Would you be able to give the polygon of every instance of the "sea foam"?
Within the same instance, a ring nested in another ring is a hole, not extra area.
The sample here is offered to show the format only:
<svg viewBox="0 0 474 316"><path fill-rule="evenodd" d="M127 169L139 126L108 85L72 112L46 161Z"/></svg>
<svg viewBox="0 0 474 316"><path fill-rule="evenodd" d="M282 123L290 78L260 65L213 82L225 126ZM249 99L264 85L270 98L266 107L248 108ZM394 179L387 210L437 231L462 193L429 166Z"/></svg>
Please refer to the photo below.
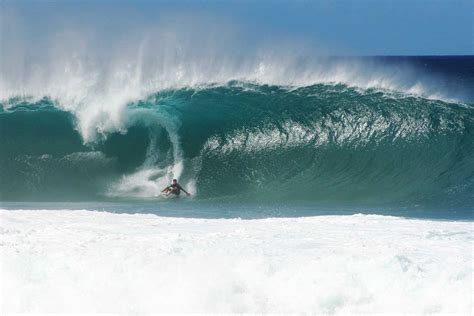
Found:
<svg viewBox="0 0 474 316"><path fill-rule="evenodd" d="M403 313L454 313L467 314L472 312L472 251L473 229L472 222L456 222L417 220L372 215L332 216L248 220L232 219L190 219L161 217L149 214L118 214L90 211L0 210L1 254L2 313L126 313L189 312L218 313Z"/></svg>

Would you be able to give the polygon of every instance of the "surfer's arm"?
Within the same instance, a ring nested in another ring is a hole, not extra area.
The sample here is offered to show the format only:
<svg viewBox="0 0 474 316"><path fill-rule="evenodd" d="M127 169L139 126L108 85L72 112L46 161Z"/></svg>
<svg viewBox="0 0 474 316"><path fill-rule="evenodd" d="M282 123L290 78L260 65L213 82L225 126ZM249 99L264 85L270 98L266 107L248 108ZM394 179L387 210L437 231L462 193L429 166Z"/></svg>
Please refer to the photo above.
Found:
<svg viewBox="0 0 474 316"><path fill-rule="evenodd" d="M189 193L183 188L179 185L179 189L186 193L188 195L190 195L190 193Z"/></svg>
<svg viewBox="0 0 474 316"><path fill-rule="evenodd" d="M168 186L161 191L162 192L168 192L169 190L169 186Z"/></svg>

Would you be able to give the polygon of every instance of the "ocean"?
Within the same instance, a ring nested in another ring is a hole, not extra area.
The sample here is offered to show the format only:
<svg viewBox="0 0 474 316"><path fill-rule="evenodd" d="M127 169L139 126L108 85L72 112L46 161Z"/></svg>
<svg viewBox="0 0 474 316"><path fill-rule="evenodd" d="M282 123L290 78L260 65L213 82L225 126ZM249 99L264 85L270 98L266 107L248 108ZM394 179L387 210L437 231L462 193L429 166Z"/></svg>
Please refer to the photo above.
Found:
<svg viewBox="0 0 474 316"><path fill-rule="evenodd" d="M474 208L474 56L423 56L419 57L341 57L297 58L286 64L269 60L235 61L235 67L222 68L220 64L147 64L133 63L127 67L98 67L103 61L56 61L64 67L51 67L46 81L33 65L26 65L21 73L7 71L0 79L0 214L3 313L47 313L51 312L118 313L194 312L209 313L472 313L472 252ZM175 178L192 195L170 200L159 192Z"/></svg>

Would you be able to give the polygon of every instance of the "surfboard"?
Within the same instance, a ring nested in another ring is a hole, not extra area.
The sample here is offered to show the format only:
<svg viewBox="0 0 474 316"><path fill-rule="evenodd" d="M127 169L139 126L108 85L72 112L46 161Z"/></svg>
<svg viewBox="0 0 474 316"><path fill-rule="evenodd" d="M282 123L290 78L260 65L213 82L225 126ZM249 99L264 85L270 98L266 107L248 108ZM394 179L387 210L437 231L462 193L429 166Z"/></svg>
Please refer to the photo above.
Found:
<svg viewBox="0 0 474 316"><path fill-rule="evenodd" d="M180 197L181 196L176 194L170 193L168 194L162 194L163 197L167 199L176 199Z"/></svg>

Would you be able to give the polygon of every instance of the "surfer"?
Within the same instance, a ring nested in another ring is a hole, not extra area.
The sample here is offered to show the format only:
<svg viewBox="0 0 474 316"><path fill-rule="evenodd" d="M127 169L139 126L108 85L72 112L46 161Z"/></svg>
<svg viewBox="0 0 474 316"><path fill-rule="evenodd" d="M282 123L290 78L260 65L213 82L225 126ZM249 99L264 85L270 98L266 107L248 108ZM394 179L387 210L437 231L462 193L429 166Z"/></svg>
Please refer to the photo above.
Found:
<svg viewBox="0 0 474 316"><path fill-rule="evenodd" d="M161 191L162 192L168 195L173 194L177 196L179 196L181 191L185 192L189 197L190 193L187 192L187 191L178 184L176 179L172 179L172 184Z"/></svg>

